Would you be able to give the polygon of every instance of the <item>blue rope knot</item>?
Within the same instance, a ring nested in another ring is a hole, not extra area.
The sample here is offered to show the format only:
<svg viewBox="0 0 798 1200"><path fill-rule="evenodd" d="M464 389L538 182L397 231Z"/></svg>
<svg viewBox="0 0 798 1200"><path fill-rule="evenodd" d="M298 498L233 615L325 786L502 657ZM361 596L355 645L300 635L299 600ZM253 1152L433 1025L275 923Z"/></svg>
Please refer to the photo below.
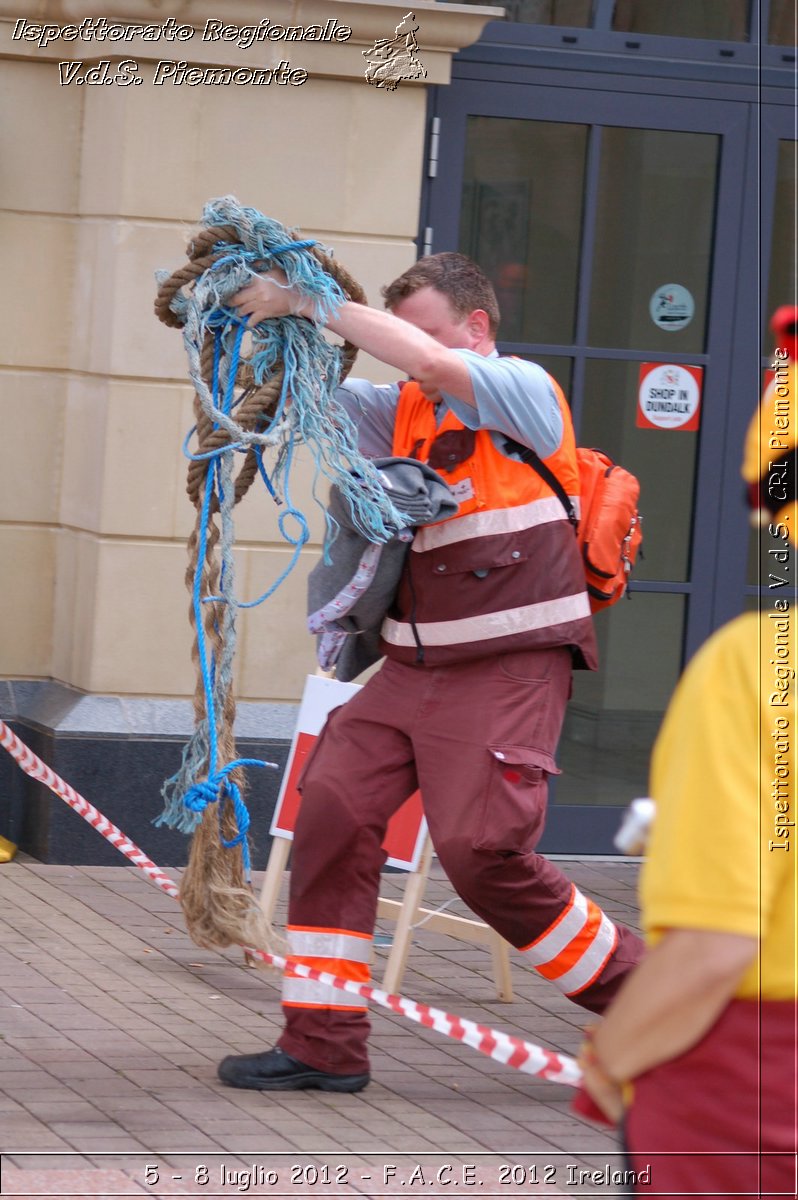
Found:
<svg viewBox="0 0 798 1200"><path fill-rule="evenodd" d="M193 784L183 795L183 805L190 811L198 814L203 813L210 803L218 803L226 798L233 804L237 832L235 836L228 840L221 836L222 845L229 849L241 845L243 864L248 878L251 865L247 836L250 826L250 814L236 782L229 777L236 768L250 766L276 768L277 764L253 759L238 759L227 764L221 769L211 772L205 780ZM223 809L219 808L220 823Z"/></svg>
<svg viewBox="0 0 798 1200"><path fill-rule="evenodd" d="M195 813L202 813L208 805L218 801L220 797L220 792L223 781L213 781L210 779L193 784L185 794L183 798L183 803L186 808Z"/></svg>

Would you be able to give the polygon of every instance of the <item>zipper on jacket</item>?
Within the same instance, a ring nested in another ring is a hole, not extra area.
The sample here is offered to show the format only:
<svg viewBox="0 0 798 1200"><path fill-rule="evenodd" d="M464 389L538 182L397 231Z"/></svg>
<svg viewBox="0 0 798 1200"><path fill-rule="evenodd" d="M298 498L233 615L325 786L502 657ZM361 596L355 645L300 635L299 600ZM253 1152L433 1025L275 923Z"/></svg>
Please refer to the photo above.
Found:
<svg viewBox="0 0 798 1200"><path fill-rule="evenodd" d="M425 655L424 648L419 635L416 622L417 606L417 601L415 588L413 579L412 564L409 560L410 556L408 554L407 575L408 583L411 599L411 608L409 617L409 621L416 647L416 661L420 664L424 663Z"/></svg>

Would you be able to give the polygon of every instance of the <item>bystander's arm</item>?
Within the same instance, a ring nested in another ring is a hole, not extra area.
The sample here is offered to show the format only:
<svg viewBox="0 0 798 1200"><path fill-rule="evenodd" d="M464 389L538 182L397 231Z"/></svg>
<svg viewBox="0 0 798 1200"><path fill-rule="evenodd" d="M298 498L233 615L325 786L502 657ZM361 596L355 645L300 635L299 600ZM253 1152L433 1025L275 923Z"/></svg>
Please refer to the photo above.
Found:
<svg viewBox="0 0 798 1200"><path fill-rule="evenodd" d="M594 1031L592 1045L598 1067L617 1085L630 1080L662 1062L671 1060L690 1049L712 1026L734 995L740 981L757 954L758 942L755 937L719 931L676 929L667 931L627 980L614 1001L608 1014Z"/></svg>

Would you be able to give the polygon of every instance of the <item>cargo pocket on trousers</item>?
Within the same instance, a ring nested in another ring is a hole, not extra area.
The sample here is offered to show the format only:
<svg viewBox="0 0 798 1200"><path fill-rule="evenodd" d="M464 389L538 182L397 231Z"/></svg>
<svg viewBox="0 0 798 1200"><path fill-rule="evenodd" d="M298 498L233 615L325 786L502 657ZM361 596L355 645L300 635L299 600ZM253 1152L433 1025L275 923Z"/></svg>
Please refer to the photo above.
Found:
<svg viewBox="0 0 798 1200"><path fill-rule="evenodd" d="M507 745L492 745L487 748L490 758L481 819L474 844L475 848L504 854L525 853L533 850L543 832L545 821L549 776L561 773L550 754L532 748Z"/></svg>

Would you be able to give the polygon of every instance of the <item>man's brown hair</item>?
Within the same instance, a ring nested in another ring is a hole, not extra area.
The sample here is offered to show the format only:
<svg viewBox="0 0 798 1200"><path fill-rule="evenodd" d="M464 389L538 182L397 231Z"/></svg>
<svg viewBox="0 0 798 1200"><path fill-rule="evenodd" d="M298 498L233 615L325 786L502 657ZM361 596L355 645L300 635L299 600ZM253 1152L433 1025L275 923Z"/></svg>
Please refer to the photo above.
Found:
<svg viewBox="0 0 798 1200"><path fill-rule="evenodd" d="M491 337L496 337L500 316L497 299L492 285L479 266L465 255L454 252L443 252L422 258L390 284L381 289L387 310L392 311L400 302L426 287L432 287L447 297L455 313L461 318L466 318L473 310L482 309L488 314Z"/></svg>

